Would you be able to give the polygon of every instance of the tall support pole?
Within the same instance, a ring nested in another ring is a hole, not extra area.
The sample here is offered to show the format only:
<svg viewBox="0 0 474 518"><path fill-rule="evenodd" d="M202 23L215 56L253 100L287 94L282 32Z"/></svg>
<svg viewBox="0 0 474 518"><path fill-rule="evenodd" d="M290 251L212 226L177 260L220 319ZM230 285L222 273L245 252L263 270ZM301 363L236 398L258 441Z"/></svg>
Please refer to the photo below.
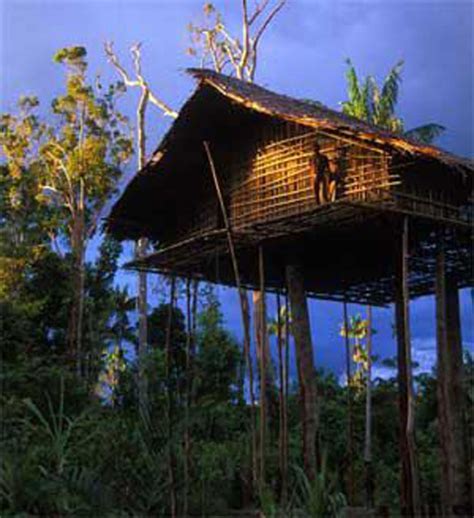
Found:
<svg viewBox="0 0 474 518"><path fill-rule="evenodd" d="M299 265L291 264L286 266L286 275L292 314L292 328L298 364L301 372L301 386L303 405L303 459L305 472L310 481L316 478L317 465L317 445L318 423L319 419L318 412L316 377L313 354L313 350L307 302L304 284L303 270Z"/></svg>
<svg viewBox="0 0 474 518"><path fill-rule="evenodd" d="M192 385L191 376L192 371L191 366L191 340L192 324L191 320L192 316L191 297L191 278L186 279L186 351L185 374L185 409L184 424L185 428L184 433L184 465L183 498L183 505L182 512L183 516L188 516L188 498L189 488L190 468L191 446L190 441L189 416L191 401L191 389Z"/></svg>
<svg viewBox="0 0 474 518"><path fill-rule="evenodd" d="M227 215L227 211L210 147L208 142L203 142L204 147L213 181L226 232L229 251L237 289L239 294L240 307L244 331L244 352L246 360L249 378L249 387L251 408L250 413L251 417L250 421L251 435L252 468L252 475L253 487L256 488L257 475L258 471L257 454L256 418L255 413L255 401L253 377L253 368L250 347L250 320L248 299L246 291L242 285L240 275L234 243L232 230L229 219Z"/></svg>
<svg viewBox="0 0 474 518"><path fill-rule="evenodd" d="M373 494L374 486L372 459L372 373L372 307L368 305L367 314L367 369L366 388L365 431L364 454L366 496L366 507L369 509L373 508L374 502Z"/></svg>
<svg viewBox="0 0 474 518"><path fill-rule="evenodd" d="M280 500L283 505L286 504L288 492L287 473L288 460L287 459L287 402L285 390L285 368L283 352L283 329L281 299L280 292L277 292L276 302L277 304L277 341L278 355L279 377L279 466L281 482L280 491ZM286 343L286 348L288 347L288 343Z"/></svg>
<svg viewBox="0 0 474 518"><path fill-rule="evenodd" d="M415 420L415 412L413 382L412 377L411 342L410 336L409 315L408 264L408 218L404 217L401 232L398 237L396 251L395 292L395 304L397 339L398 373L399 407L400 435L399 440L402 471L401 476L401 513L410 516L418 516L420 508L419 483L416 454L415 432L414 428Z"/></svg>
<svg viewBox="0 0 474 518"><path fill-rule="evenodd" d="M262 495L265 487L266 479L265 459L266 449L266 433L268 409L267 400L267 380L268 376L267 369L267 346L266 310L265 281L263 248L260 244L258 248L259 282L259 299L256 306L258 313L258 339L260 350L260 444L260 477L259 484L260 494Z"/></svg>
<svg viewBox="0 0 474 518"><path fill-rule="evenodd" d="M347 398L348 410L347 433L347 450L349 467L348 474L348 504L353 505L355 499L354 468L354 446L353 403L351 363L352 354L349 335L350 325L349 323L347 303L344 299L343 308L344 327L346 368L347 386Z"/></svg>
<svg viewBox="0 0 474 518"><path fill-rule="evenodd" d="M439 435L441 451L442 506L443 516L461 515L472 516L472 495L470 486L469 463L465 417L465 404L463 390L463 360L458 292L455 280L447 273L446 255L442 241L437 252L436 279L436 317L437 339L437 391Z"/></svg>
<svg viewBox="0 0 474 518"><path fill-rule="evenodd" d="M177 503L175 477L175 462L174 453L171 444L173 420L173 401L171 380L172 370L171 337L172 339L173 312L175 303L176 285L176 280L174 276L171 279L170 292L165 339L165 358L166 380L166 404L167 442L167 461L168 475L170 490L170 516L173 518L177 516Z"/></svg>

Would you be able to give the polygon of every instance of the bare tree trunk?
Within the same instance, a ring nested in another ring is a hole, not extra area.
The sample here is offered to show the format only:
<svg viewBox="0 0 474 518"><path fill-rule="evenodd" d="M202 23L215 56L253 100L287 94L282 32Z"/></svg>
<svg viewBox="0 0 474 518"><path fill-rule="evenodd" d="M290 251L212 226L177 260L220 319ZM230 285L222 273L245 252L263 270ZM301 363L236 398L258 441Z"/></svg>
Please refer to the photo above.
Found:
<svg viewBox="0 0 474 518"><path fill-rule="evenodd" d="M292 326L297 358L301 372L303 408L303 457L305 472L310 481L316 478L317 463L317 449L316 445L318 430L318 408L316 378L316 373L314 363L312 342L308 310L302 268L296 265L287 265L286 274L292 313Z"/></svg>
<svg viewBox="0 0 474 518"><path fill-rule="evenodd" d="M466 403L463 391L463 361L458 290L455 281L447 272L445 251L441 242L437 257L436 284L436 310L438 369L437 376L438 419L441 456L442 505L443 516L461 515L472 516L472 494L470 485L469 466L469 454L467 446L467 438L465 418Z"/></svg>
<svg viewBox="0 0 474 518"><path fill-rule="evenodd" d="M85 276L85 231L84 212L80 206L73 217L71 241L71 247L73 264L72 279L72 301L68 326L68 334L67 339L69 355L73 365L75 364L76 373L78 377L82 377L82 348L83 326L84 302Z"/></svg>
<svg viewBox="0 0 474 518"><path fill-rule="evenodd" d="M171 363L172 359L171 354L171 340L173 317L173 313L175 298L176 278L171 277L170 296L168 311L168 316L165 339L166 378L167 382L166 398L167 408L166 419L167 417L167 454L168 472L170 491L170 514L173 518L176 517L177 511L176 487L175 480L174 455L171 443L172 435L173 403L171 383Z"/></svg>
<svg viewBox="0 0 474 518"><path fill-rule="evenodd" d="M254 489L257 487L258 473L256 425L254 385L253 376L253 370L250 346L250 320L248 299L247 294L241 283L240 274L234 244L232 231L228 217L227 212L210 148L208 142L203 143L207 157L221 212L226 232L228 244L236 285L239 295L240 304L242 319L244 330L244 350L249 376L249 388L251 403L251 433L252 443L251 447L252 453L252 464L253 466L252 473Z"/></svg>
<svg viewBox="0 0 474 518"><path fill-rule="evenodd" d="M146 355L148 350L147 341L148 330L147 329L147 314L148 310L147 299L148 299L147 292L147 273L139 270L138 275L138 290L137 301L138 323L138 353L137 357L138 367L137 384L139 409L141 413L146 413L148 409L148 386L146 376ZM140 238L136 244L136 257L141 258L145 256L148 243L146 238Z"/></svg>
<svg viewBox="0 0 474 518"><path fill-rule="evenodd" d="M349 467L348 474L348 502L350 505L354 505L355 496L354 473L354 436L353 413L352 375L351 370L351 362L352 354L350 342L349 331L350 325L348 315L347 302L344 300L343 307L344 317L346 364L347 390L348 413L347 430L347 450Z"/></svg>
<svg viewBox="0 0 474 518"><path fill-rule="evenodd" d="M138 288L137 305L139 330L138 337L138 395L140 412L145 413L148 411L148 385L146 377L146 368L145 364L148 347L148 335L147 322L148 304L147 273L143 271L138 271ZM146 165L146 141L145 124L146 110L149 98L149 90L145 87L142 91L139 103L137 109L137 134L138 166L140 170ZM139 259L145 257L148 246L148 239L142 238L136 242L136 257Z"/></svg>
<svg viewBox="0 0 474 518"><path fill-rule="evenodd" d="M372 309L370 305L368 308L367 325L367 368L366 391L365 425L364 463L365 464L366 488L366 506L369 510L374 506L373 493L374 484L372 466L372 449L371 445L372 439L371 429L372 421L372 395L371 391L372 355Z"/></svg>
<svg viewBox="0 0 474 518"><path fill-rule="evenodd" d="M418 516L420 511L419 481L416 454L415 431L414 432L415 411L412 372L411 345L409 323L408 259L408 220L405 216L403 223L403 227L397 243L396 258L395 301L398 357L398 378L400 425L400 451L402 467L401 480L401 512L410 516Z"/></svg>

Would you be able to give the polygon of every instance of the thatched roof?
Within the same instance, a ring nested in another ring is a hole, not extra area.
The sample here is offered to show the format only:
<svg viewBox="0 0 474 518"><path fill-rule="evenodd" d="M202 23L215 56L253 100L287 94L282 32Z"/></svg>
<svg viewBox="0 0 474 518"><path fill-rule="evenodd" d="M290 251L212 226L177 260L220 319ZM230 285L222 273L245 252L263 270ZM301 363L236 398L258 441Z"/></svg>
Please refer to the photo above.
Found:
<svg viewBox="0 0 474 518"><path fill-rule="evenodd" d="M306 100L300 100L276 93L254 84L208 70L198 69L187 69L189 73L203 84L209 84L228 98L252 110L317 129L330 130L368 140L373 143L388 144L401 151L433 157L453 166L473 167L472 162L446 152L436 147L425 145L366 123L360 120L329 108L320 103Z"/></svg>
<svg viewBox="0 0 474 518"><path fill-rule="evenodd" d="M189 69L188 73L198 80L198 86L181 110L178 117L145 167L135 175L112 210L107 224L108 230L121 238L135 238L145 235L154 238L159 238L170 208L176 203L177 189L192 188L193 178L188 174L203 167L204 161L202 146L203 140L223 139L228 134L245 131L257 117L269 117L288 121L336 136L344 137L386 149L394 153L398 153L436 162L453 169L471 174L474 169L472 161L453 155L433 146L424 145L374 126L326 107L316 102L305 101L278 94L254 84L208 70L200 69Z"/></svg>

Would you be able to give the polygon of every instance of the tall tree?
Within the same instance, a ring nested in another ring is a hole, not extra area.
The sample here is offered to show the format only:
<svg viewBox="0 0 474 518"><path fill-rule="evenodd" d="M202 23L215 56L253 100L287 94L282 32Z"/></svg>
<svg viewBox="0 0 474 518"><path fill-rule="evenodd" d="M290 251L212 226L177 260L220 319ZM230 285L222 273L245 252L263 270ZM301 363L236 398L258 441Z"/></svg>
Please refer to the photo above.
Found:
<svg viewBox="0 0 474 518"><path fill-rule="evenodd" d="M137 88L141 91L136 111L136 137L135 141L137 153L137 166L139 171L146 165L146 113L150 102L166 115L173 118L177 118L177 113L158 97L154 93L143 75L142 67L141 44L133 44L130 49L133 65L133 77L121 63L113 48L113 42L106 42L104 46L105 52L110 62L120 76L125 88ZM145 412L148 406L147 397L147 381L145 373L145 357L148 346L147 315L147 303L148 297L147 276L146 272L140 271L138 275L138 286L137 307L139 324L138 349L138 394L140 411ZM148 247L148 239L142 238L136 242L136 258L145 257Z"/></svg>
<svg viewBox="0 0 474 518"><path fill-rule="evenodd" d="M21 140L26 136L25 127L17 126L17 146L24 146L25 159L28 148L34 156L35 178L38 183L34 188L38 190L36 200L49 206L54 212L55 235L50 233L51 237L64 237L70 250L72 269L71 274L72 296L67 340L70 358L75 360L77 373L81 374L83 331L85 264L85 253L88 242L96 230L103 205L115 189L116 181L120 175L120 166L127 161L131 153L131 145L127 132L126 120L116 108L116 98L122 91L115 85L111 85L103 94L101 85L97 84L95 88L88 82L87 71L86 50L82 47L71 47L60 50L53 59L66 67L66 92L54 99L52 105L53 125L40 124L29 115L23 120L30 125L27 145ZM10 153L9 165L14 168L22 167Z"/></svg>
<svg viewBox="0 0 474 518"><path fill-rule="evenodd" d="M4 162L0 167L0 219L2 224L0 231L0 277L1 281L0 298L11 298L22 285L22 279L26 274L28 268L48 246L50 237L55 243L57 237L54 230L55 212L48 209L37 199L42 192L38 172L42 166L37 151L37 144L42 138L46 129L37 115L38 99L34 97L21 97L17 104L17 114L2 114L0 121L0 151Z"/></svg>

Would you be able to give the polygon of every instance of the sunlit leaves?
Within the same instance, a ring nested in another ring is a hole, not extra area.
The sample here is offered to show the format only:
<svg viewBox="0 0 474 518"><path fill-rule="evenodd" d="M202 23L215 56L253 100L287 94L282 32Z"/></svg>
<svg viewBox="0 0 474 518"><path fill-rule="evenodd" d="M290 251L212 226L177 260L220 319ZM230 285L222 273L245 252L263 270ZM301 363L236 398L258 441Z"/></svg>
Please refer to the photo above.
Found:
<svg viewBox="0 0 474 518"><path fill-rule="evenodd" d="M362 315L358 314L350 317L346 327L344 322L340 327L340 336L349 338L352 342L351 349L351 359L357 368L348 383L359 392L364 388L369 367L369 359L365 341L369 332L370 321L366 319L362 319ZM375 334L375 330L371 328L371 333Z"/></svg>
<svg viewBox="0 0 474 518"><path fill-rule="evenodd" d="M42 173L42 183L50 192L44 199L64 209L64 220L74 219L80 210L85 211L84 240L95 230L97 214L114 190L121 172L119 167L129 159L133 151L133 147L127 118L120 114L116 108L116 99L125 90L122 83L113 84L102 94L96 93L92 85L88 83L86 53L82 47L71 47L58 52L55 57L55 61L66 66L68 73L66 80L66 92L53 100L52 105L53 114L57 117L57 122L52 128L48 139L43 142L39 149L42 162L44 166ZM101 86L99 92L105 89Z"/></svg>

